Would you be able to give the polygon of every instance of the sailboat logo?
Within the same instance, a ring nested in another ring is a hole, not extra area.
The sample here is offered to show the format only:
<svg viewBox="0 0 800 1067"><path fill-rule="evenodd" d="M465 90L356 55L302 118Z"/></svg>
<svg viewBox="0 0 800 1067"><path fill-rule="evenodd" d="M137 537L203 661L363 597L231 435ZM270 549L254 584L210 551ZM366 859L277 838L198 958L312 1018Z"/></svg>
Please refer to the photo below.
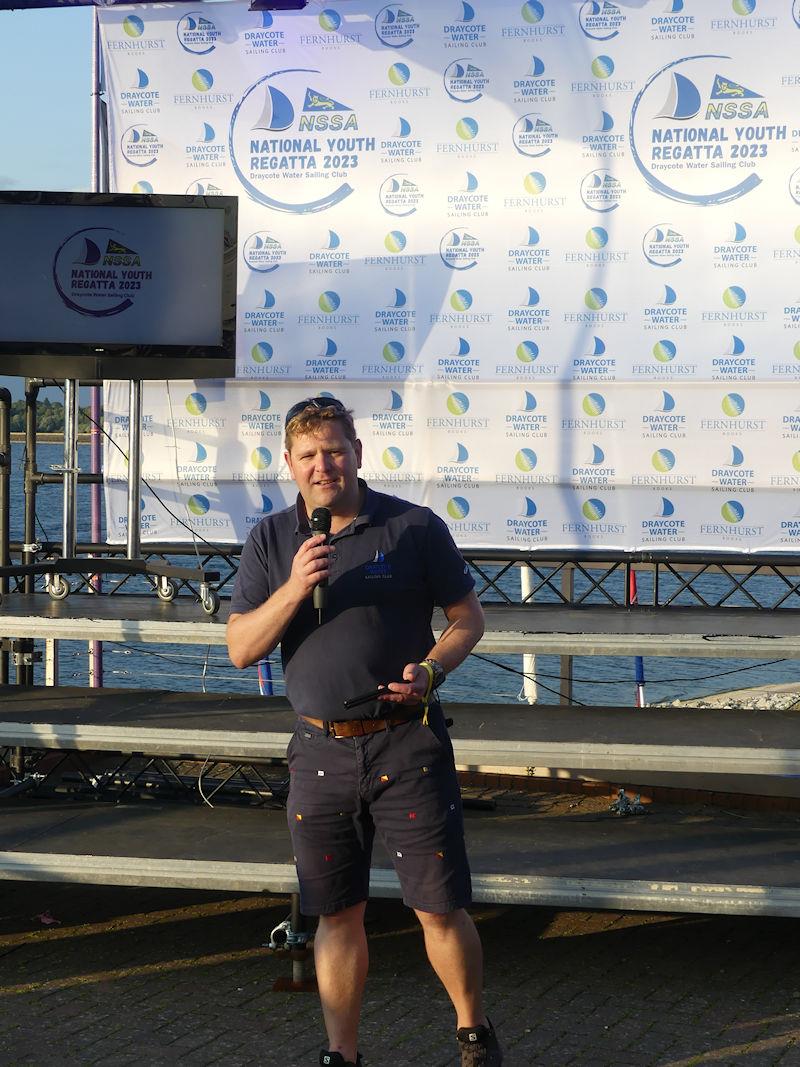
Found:
<svg viewBox="0 0 800 1067"><path fill-rule="evenodd" d="M245 262L250 269L259 273L270 273L278 269L285 255L285 251L280 241L266 231L256 231L245 240L243 247L243 257Z"/></svg>
<svg viewBox="0 0 800 1067"><path fill-rule="evenodd" d="M626 191L625 187L621 180L606 169L602 168L589 172L583 179L580 187L581 197L585 206L591 210L600 213L606 213L615 210L619 205Z"/></svg>
<svg viewBox="0 0 800 1067"><path fill-rule="evenodd" d="M380 41L389 47L398 49L406 47L412 43L419 28L419 24L414 15L405 4L392 3L381 9L375 17L374 25L376 34Z"/></svg>
<svg viewBox="0 0 800 1067"><path fill-rule="evenodd" d="M667 518L673 516L675 512L675 507L671 500L666 497L661 497L660 507L656 514L656 517Z"/></svg>
<svg viewBox="0 0 800 1067"><path fill-rule="evenodd" d="M642 242L642 249L645 259L654 266L668 268L681 263L688 249L688 243L682 233L669 224L657 224L649 229L644 235Z"/></svg>
<svg viewBox="0 0 800 1067"><path fill-rule="evenodd" d="M535 158L543 156L549 153L557 135L553 126L538 114L533 113L519 117L513 128L512 136L515 147L520 154Z"/></svg>
<svg viewBox="0 0 800 1067"><path fill-rule="evenodd" d="M380 203L386 212L397 217L406 217L414 213L422 202L423 194L418 184L407 176L403 174L395 174L386 179L380 187L379 196Z"/></svg>
<svg viewBox="0 0 800 1067"><path fill-rule="evenodd" d="M754 168L760 165L755 159L752 167L731 173L722 162L727 156L715 139L722 134L719 120L759 121L769 116L767 101L760 93L732 77L719 65L732 57L716 54L700 54L687 56L667 63L648 77L633 103L629 125L629 139L634 163L652 191L670 200L700 206L731 202L756 188L762 179ZM658 146L673 143L687 145L677 156L683 162L674 168L665 168L656 161L676 156ZM687 165L687 160L702 159L708 162L699 170ZM673 27L676 34L685 33L677 18ZM699 144L705 147L695 152L687 146ZM663 18L669 25L669 15Z"/></svg>
<svg viewBox="0 0 800 1067"><path fill-rule="evenodd" d="M600 124L597 129L597 132L607 133L614 129L614 122L612 117L607 111L601 111L601 117Z"/></svg>
<svg viewBox="0 0 800 1067"><path fill-rule="evenodd" d="M80 240L78 253L73 260L73 263L90 266L96 265L100 261L102 254L100 249L96 243L88 238L85 237Z"/></svg>
<svg viewBox="0 0 800 1067"><path fill-rule="evenodd" d="M150 166L155 162L163 148L163 144L157 134L143 126L132 126L125 131L120 140L120 147L122 154L128 163L135 166L144 167Z"/></svg>
<svg viewBox="0 0 800 1067"><path fill-rule="evenodd" d="M266 86L264 96L264 102L259 116L250 129L254 130L281 131L287 129L292 125L295 115L294 107L286 94L273 86Z"/></svg>
<svg viewBox="0 0 800 1067"><path fill-rule="evenodd" d="M179 19L176 30L178 40L184 50L195 55L206 55L213 51L221 35L214 22L205 15L196 10L186 14Z"/></svg>
<svg viewBox="0 0 800 1067"><path fill-rule="evenodd" d="M593 40L607 41L613 39L618 35L626 20L626 16L619 6L607 0L589 0L583 3L579 11L579 24L585 36Z"/></svg>
<svg viewBox="0 0 800 1067"><path fill-rule="evenodd" d="M446 93L450 98L459 102L470 103L477 101L481 98L488 84L489 80L482 68L471 62L457 59L444 70L443 82Z"/></svg>

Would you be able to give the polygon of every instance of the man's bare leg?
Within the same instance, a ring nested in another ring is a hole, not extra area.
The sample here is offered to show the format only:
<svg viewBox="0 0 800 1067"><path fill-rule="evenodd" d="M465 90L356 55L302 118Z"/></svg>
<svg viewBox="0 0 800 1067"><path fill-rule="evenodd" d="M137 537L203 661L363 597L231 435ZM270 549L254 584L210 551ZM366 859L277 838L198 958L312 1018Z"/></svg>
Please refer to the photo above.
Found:
<svg viewBox="0 0 800 1067"><path fill-rule="evenodd" d="M483 957L480 939L472 919L463 908L449 913L439 914L416 911L423 929L426 950L430 962L452 1002L457 1014L457 1028L488 1025L483 1006Z"/></svg>
<svg viewBox="0 0 800 1067"><path fill-rule="evenodd" d="M314 943L315 966L319 992L328 1039L328 1050L340 1052L345 1060L356 1062L359 1020L368 967L368 949L364 925L365 901L332 915L320 916Z"/></svg>

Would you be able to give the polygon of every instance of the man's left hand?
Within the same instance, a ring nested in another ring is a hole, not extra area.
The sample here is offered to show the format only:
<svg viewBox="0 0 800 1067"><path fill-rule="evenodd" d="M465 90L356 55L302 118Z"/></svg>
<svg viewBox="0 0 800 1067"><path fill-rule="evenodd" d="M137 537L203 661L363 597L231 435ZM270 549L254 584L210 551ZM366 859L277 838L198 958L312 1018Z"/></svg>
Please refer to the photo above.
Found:
<svg viewBox="0 0 800 1067"><path fill-rule="evenodd" d="M406 665L403 671L403 682L389 682L386 692L381 694L379 698L382 702L411 705L419 704L423 701L428 689L429 675L425 668L418 663L411 663Z"/></svg>

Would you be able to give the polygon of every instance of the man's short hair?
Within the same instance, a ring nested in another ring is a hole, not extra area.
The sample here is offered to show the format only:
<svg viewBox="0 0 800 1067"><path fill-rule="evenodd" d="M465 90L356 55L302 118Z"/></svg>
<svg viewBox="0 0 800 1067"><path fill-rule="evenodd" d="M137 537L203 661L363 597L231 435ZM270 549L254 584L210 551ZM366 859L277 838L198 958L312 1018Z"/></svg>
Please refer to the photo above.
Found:
<svg viewBox="0 0 800 1067"><path fill-rule="evenodd" d="M337 421L341 424L344 434L351 444L355 445L357 436L353 420L353 413L337 398L330 396L318 396L300 401L291 406L286 415L285 422L285 449L290 452L295 437L313 434L319 431L326 422Z"/></svg>

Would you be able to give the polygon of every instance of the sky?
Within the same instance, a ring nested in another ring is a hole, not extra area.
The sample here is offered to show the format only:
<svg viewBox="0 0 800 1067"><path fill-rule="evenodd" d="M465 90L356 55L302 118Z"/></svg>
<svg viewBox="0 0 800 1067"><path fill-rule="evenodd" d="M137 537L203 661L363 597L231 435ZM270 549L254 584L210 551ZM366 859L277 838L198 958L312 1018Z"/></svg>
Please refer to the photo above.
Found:
<svg viewBox="0 0 800 1067"><path fill-rule="evenodd" d="M2 133L0 152L0 189L67 190L85 191L91 189L91 45L93 8L78 8L66 10L0 11L0 126ZM23 379L0 376L0 384L10 389L15 400L23 395Z"/></svg>

